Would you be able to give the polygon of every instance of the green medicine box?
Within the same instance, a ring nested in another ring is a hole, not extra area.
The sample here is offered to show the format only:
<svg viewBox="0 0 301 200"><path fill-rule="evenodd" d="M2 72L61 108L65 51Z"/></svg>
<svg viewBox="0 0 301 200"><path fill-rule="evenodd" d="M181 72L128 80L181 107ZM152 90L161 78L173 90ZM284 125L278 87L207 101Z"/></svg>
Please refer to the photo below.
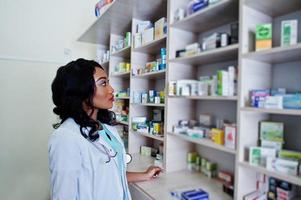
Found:
<svg viewBox="0 0 301 200"><path fill-rule="evenodd" d="M256 40L268 40L272 39L272 24L261 24L256 26Z"/></svg>
<svg viewBox="0 0 301 200"><path fill-rule="evenodd" d="M265 140L279 142L284 142L284 124L280 122L273 122L264 121L260 122L260 138L261 140Z"/></svg>

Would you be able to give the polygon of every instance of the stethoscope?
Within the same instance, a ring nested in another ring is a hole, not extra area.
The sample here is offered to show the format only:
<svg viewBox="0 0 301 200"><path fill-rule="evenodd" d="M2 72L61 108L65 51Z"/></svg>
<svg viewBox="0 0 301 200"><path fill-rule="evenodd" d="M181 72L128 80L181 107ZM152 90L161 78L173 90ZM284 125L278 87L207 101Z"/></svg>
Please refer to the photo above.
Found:
<svg viewBox="0 0 301 200"><path fill-rule="evenodd" d="M101 144L102 148L101 150L100 147L95 143L99 141L97 139L97 141L93 141L95 142L89 141L100 151L102 151L102 149L104 150L108 158L108 160L104 162L106 163L110 163L111 160L117 156L117 151L113 152L112 150L107 148L104 144ZM132 158L131 154L127 153L126 154L126 164L129 164L132 160ZM104 131L109 139L111 140L111 137Z"/></svg>

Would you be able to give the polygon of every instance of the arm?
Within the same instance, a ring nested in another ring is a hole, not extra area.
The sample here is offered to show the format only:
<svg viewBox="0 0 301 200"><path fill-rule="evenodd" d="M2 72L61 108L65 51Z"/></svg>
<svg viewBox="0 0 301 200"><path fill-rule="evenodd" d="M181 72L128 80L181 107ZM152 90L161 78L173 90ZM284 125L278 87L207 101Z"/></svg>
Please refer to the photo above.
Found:
<svg viewBox="0 0 301 200"><path fill-rule="evenodd" d="M144 172L127 172L127 178L128 182L132 182L147 181L151 180L157 177L162 170L161 168L153 166L151 166Z"/></svg>

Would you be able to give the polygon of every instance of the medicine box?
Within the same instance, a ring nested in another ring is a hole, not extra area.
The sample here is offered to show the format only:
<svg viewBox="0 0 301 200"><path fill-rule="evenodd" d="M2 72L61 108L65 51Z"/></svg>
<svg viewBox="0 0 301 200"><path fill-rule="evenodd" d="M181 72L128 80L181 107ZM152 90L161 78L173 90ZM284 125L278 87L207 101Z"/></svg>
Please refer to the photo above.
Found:
<svg viewBox="0 0 301 200"><path fill-rule="evenodd" d="M299 163L298 161L282 159L283 158L278 158L268 157L267 160L267 164L266 166L268 170L275 171L291 175L297 176L298 174L298 169Z"/></svg>
<svg viewBox="0 0 301 200"><path fill-rule="evenodd" d="M217 73L217 85L218 95L223 96L228 96L229 88L229 75L228 71L223 70L219 70Z"/></svg>
<svg viewBox="0 0 301 200"><path fill-rule="evenodd" d="M142 34L142 44L145 44L150 42L154 40L154 28L150 28L145 30L144 31Z"/></svg>
<svg viewBox="0 0 301 200"><path fill-rule="evenodd" d="M296 20L285 20L281 22L281 46L288 46L292 45L297 44L297 29L298 21Z"/></svg>
<svg viewBox="0 0 301 200"><path fill-rule="evenodd" d="M251 165L258 166L266 166L267 158L268 157L276 158L276 149L267 148L261 147L250 147L249 156L249 162Z"/></svg>
<svg viewBox="0 0 301 200"><path fill-rule="evenodd" d="M260 138L261 140L265 140L279 142L284 142L284 124L280 122L273 122L264 121L260 122Z"/></svg>
<svg viewBox="0 0 301 200"><path fill-rule="evenodd" d="M270 49L272 46L272 24L260 24L256 26L256 51L261 50Z"/></svg>
<svg viewBox="0 0 301 200"><path fill-rule="evenodd" d="M141 46L142 44L142 34L140 33L136 33L134 36L134 48L137 48Z"/></svg>
<svg viewBox="0 0 301 200"><path fill-rule="evenodd" d="M279 156L280 158L284 158L288 159L301 161L301 152L293 151L286 150L283 150L279 151Z"/></svg>
<svg viewBox="0 0 301 200"><path fill-rule="evenodd" d="M298 94L294 94L284 95L283 98L283 108L286 109L301 109L301 95L300 93Z"/></svg>
<svg viewBox="0 0 301 200"><path fill-rule="evenodd" d="M155 39L159 39L164 37L165 33L164 32L164 27L166 22L166 18L164 17L155 22L154 27L155 25Z"/></svg>
<svg viewBox="0 0 301 200"><path fill-rule="evenodd" d="M139 21L136 26L137 28L136 33L141 33L145 31L145 30L150 28L154 25L152 25L151 21Z"/></svg>
<svg viewBox="0 0 301 200"><path fill-rule="evenodd" d="M235 124L224 124L225 128L225 147L233 149L237 148L236 147L236 132L237 128Z"/></svg>

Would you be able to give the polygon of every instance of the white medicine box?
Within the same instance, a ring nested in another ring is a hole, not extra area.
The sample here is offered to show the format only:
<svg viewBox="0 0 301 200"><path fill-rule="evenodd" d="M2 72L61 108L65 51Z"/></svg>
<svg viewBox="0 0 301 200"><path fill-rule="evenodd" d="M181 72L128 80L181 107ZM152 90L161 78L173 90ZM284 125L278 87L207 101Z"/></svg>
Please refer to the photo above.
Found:
<svg viewBox="0 0 301 200"><path fill-rule="evenodd" d="M148 43L154 40L154 28L148 28L150 29L146 29L142 34L142 44Z"/></svg>

